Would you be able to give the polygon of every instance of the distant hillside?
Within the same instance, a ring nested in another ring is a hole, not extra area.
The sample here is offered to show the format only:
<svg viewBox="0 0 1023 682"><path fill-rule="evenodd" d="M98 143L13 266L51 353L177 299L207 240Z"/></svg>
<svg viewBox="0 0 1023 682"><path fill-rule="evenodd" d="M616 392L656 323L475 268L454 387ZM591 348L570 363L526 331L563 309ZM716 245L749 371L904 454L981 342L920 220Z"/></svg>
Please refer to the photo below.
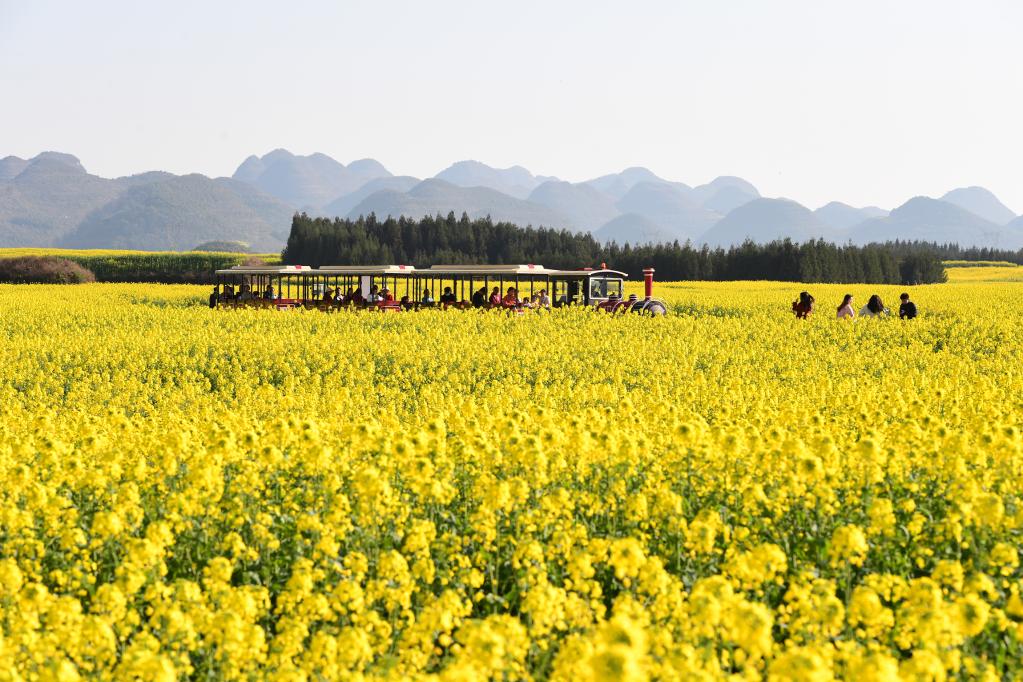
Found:
<svg viewBox="0 0 1023 682"><path fill-rule="evenodd" d="M1016 214L1002 203L993 193L983 187L973 186L951 190L942 196L941 200L954 204L976 215L997 225L1005 225L1016 218Z"/></svg>
<svg viewBox="0 0 1023 682"><path fill-rule="evenodd" d="M434 178L461 187L486 187L503 193L514 198L525 199L539 185L545 181L555 179L534 175L520 165L504 169L495 168L474 160L458 161L437 174Z"/></svg>
<svg viewBox="0 0 1023 682"><path fill-rule="evenodd" d="M1014 249L1023 248L1023 233L1015 227L998 225L952 203L927 197L915 197L892 211L888 217L871 219L853 227L846 231L847 237L857 244L898 240L913 240Z"/></svg>
<svg viewBox="0 0 1023 682"><path fill-rule="evenodd" d="M117 182L88 174L76 157L52 152L45 152L24 163L7 160L5 167L10 173L21 166L21 170L15 177L0 181L0 246L49 246L76 228L86 215L114 199L122 190Z"/></svg>
<svg viewBox="0 0 1023 682"><path fill-rule="evenodd" d="M163 250L187 250L201 242L245 240L255 251L274 251L285 241L292 209L238 181L224 178L213 180L201 175L193 174L130 187L114 200L89 214L75 230L58 241L58 245L69 248L97 248Z"/></svg>
<svg viewBox="0 0 1023 682"><path fill-rule="evenodd" d="M759 194L752 194L738 187L732 186L724 186L716 191L703 201L701 202L701 206L706 209L712 211L721 215L725 215L740 206L759 197Z"/></svg>
<svg viewBox="0 0 1023 682"><path fill-rule="evenodd" d="M407 192L422 181L418 178L407 176L390 176L386 177L379 177L369 181L353 192L342 196L326 205L315 213L329 217L340 217L345 216L367 197L380 190L393 190L399 192Z"/></svg>
<svg viewBox="0 0 1023 682"><path fill-rule="evenodd" d="M0 159L0 180L7 180L12 179L21 173L28 165L30 161L14 156L8 156Z"/></svg>
<svg viewBox="0 0 1023 682"><path fill-rule="evenodd" d="M888 212L876 207L857 208L841 202L833 201L815 210L814 214L826 225L837 230L841 230L849 228L871 218L887 216Z"/></svg>
<svg viewBox="0 0 1023 682"><path fill-rule="evenodd" d="M586 230L594 230L619 214L613 198L586 184L574 184L562 181L548 181L538 186L528 197L529 201L549 208L566 217L575 228Z"/></svg>
<svg viewBox="0 0 1023 682"><path fill-rule="evenodd" d="M660 183L666 183L667 181L659 177L649 170L642 167L630 167L618 173L610 174L589 180L584 183L616 199L621 199L633 187L641 182ZM681 183L675 183L683 189L690 189Z"/></svg>
<svg viewBox="0 0 1023 682"><path fill-rule="evenodd" d="M807 208L791 200L758 198L735 209L705 233L699 240L713 247L740 244L748 238L758 243L766 243L783 238L789 238L795 242L804 242L810 239L833 236L833 232Z"/></svg>
<svg viewBox="0 0 1023 682"><path fill-rule="evenodd" d="M691 197L689 191L673 183L643 181L636 184L618 201L617 206L623 213L633 213L643 216L659 227L661 231L682 242L695 239L721 218L719 214L701 207Z"/></svg>
<svg viewBox="0 0 1023 682"><path fill-rule="evenodd" d="M751 183L741 178L734 176L719 176L710 182L692 188L691 195L694 200L705 206L717 196L721 194L720 202L725 197L732 197L736 199L740 197L747 197L746 201L735 204L734 208L743 203L761 196L756 187ZM726 212L733 210L729 208Z"/></svg>
<svg viewBox="0 0 1023 682"><path fill-rule="evenodd" d="M607 243L614 242L620 245L628 244L633 245L644 244L671 243L676 239L675 235L665 230L646 217L633 213L626 213L616 217L591 233L600 243Z"/></svg>
<svg viewBox="0 0 1023 682"><path fill-rule="evenodd" d="M374 213L380 218L404 216L418 218L429 215L454 213L459 216L463 211L473 218L490 215L495 222L504 221L524 226L572 227L570 219L544 206L509 196L491 188L481 187L462 188L439 179L427 179L405 193L392 190L381 190L370 195L349 212L349 218Z"/></svg>
<svg viewBox="0 0 1023 682"><path fill-rule="evenodd" d="M261 157L249 156L238 168L232 177L236 180L250 184L285 203L297 208L315 210L357 189L375 177L385 177L391 175L382 165L371 159L356 160L350 168L324 154L316 153L306 156L299 156L283 149L277 149Z"/></svg>

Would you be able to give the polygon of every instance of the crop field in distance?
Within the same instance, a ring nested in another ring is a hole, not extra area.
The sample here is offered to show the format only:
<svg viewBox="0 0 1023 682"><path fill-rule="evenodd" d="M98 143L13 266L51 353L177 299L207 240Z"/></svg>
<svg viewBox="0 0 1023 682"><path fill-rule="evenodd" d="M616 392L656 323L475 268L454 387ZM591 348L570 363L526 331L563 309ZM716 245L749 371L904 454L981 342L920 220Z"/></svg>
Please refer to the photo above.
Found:
<svg viewBox="0 0 1023 682"><path fill-rule="evenodd" d="M672 307L665 318L615 317L579 309L515 316L479 311L390 314L207 309L208 287L146 284L0 285L0 679L562 680L874 680L1017 679L1023 676L1023 576L1019 560L1023 512L1023 267L950 268L950 283L910 288L921 317L838 322L834 310L847 291L861 307L874 292L896 310L901 287L772 283L656 283L655 293ZM802 288L816 295L818 311L807 321L794 319L789 306Z"/></svg>

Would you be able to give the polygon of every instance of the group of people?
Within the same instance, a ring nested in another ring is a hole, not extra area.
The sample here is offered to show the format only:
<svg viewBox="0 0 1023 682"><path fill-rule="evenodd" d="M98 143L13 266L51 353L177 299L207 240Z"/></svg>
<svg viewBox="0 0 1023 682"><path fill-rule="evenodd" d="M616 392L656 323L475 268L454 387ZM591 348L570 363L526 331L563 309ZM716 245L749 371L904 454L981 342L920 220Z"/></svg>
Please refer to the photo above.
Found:
<svg viewBox="0 0 1023 682"><path fill-rule="evenodd" d="M212 292L209 297L209 304L210 308L215 308L219 303L248 302L260 300L275 300L279 297L272 285L268 285L263 292L253 291L250 285L244 283L238 286L237 292L232 284L225 284L223 290L220 289L220 285L215 285Z"/></svg>
<svg viewBox="0 0 1023 682"><path fill-rule="evenodd" d="M345 294L340 287L334 288L328 286L315 298L316 303L339 307L347 305L361 306L368 304L377 305L396 304L408 309L417 305L429 307L438 304L445 308L460 304L451 286L445 288L439 300L435 300L430 289L425 290L420 300L414 303L407 294L397 301L387 287L373 284L367 296L363 296L361 288L351 286ZM516 287L509 287L503 297L497 285L488 293L486 285L472 294L470 305L476 308L534 309L539 308L550 309L551 300L546 288L533 295L521 297ZM220 285L215 285L209 299L211 309L222 303L244 302L260 300L274 301L280 298L272 285L267 285L263 293L253 292L249 284L241 284L237 293L233 285L227 284L221 292Z"/></svg>
<svg viewBox="0 0 1023 682"><path fill-rule="evenodd" d="M493 286L488 295L487 287L483 286L472 294L470 301L472 306L478 308L540 308L549 309L551 305L551 299L546 289L542 289L533 295L520 297L518 288L509 286L503 297L499 287Z"/></svg>
<svg viewBox="0 0 1023 682"><path fill-rule="evenodd" d="M853 319L857 317L885 317L891 315L891 311L887 308L879 295L875 294L871 296L866 304L857 313L853 305L854 295L846 294L837 309L836 314L837 319ZM804 291L799 293L799 298L792 303L792 309L796 317L802 319L808 318L815 309L815 299L809 292ZM909 293L902 293L900 297L900 304L898 314L900 319L914 319L917 315L917 306L911 301Z"/></svg>

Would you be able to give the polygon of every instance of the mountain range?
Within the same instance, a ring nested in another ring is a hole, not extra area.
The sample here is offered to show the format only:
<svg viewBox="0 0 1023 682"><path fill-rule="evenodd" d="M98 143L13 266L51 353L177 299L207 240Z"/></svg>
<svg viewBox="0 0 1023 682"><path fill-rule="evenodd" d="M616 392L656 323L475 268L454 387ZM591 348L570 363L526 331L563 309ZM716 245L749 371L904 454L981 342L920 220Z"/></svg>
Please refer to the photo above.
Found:
<svg viewBox="0 0 1023 682"><path fill-rule="evenodd" d="M459 161L427 179L393 174L375 159L362 159L344 164L320 152L304 156L279 149L243 160L231 178L211 178L197 174L179 176L159 171L109 179L88 173L77 157L49 151L27 160L12 156L0 159L0 246L49 246L183 250L208 241L244 241L257 251L278 251L286 240L292 214L300 210L318 216L355 218L361 215L421 217L426 214L466 213L471 217L491 216L494 220L590 232L599 240L633 244L676 241L722 247L749 239L762 242L784 237L799 241L815 238L854 243L900 239L920 239L1008 249L1023 249L1023 222L991 192L978 186L953 189L939 198L917 197L890 211L873 206L857 207L836 201L812 210L788 199L763 197L753 184L735 176L722 176L704 184L691 185L666 179L641 166L575 183L533 173L520 166L499 169L474 160Z"/></svg>

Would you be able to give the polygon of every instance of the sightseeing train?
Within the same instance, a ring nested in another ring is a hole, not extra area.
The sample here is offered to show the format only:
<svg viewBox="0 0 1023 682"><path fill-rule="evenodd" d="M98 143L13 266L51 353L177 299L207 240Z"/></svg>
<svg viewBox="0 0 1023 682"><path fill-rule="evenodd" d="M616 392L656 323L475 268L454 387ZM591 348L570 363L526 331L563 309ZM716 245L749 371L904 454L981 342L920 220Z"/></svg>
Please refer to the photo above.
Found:
<svg viewBox="0 0 1023 682"><path fill-rule="evenodd" d="M216 271L216 288L210 301L213 307L317 308L325 310L352 305L385 312L420 309L424 307L465 308L473 307L504 308L520 311L533 307L559 307L567 305L586 305L613 313L632 312L663 316L668 306L652 296L654 268L644 268L645 297L626 296L623 286L628 274L607 267L566 270L549 269L537 264L518 265L438 265L418 270L412 265L324 266L316 268L301 265L271 266L238 266ZM491 297L496 289L498 299Z"/></svg>

